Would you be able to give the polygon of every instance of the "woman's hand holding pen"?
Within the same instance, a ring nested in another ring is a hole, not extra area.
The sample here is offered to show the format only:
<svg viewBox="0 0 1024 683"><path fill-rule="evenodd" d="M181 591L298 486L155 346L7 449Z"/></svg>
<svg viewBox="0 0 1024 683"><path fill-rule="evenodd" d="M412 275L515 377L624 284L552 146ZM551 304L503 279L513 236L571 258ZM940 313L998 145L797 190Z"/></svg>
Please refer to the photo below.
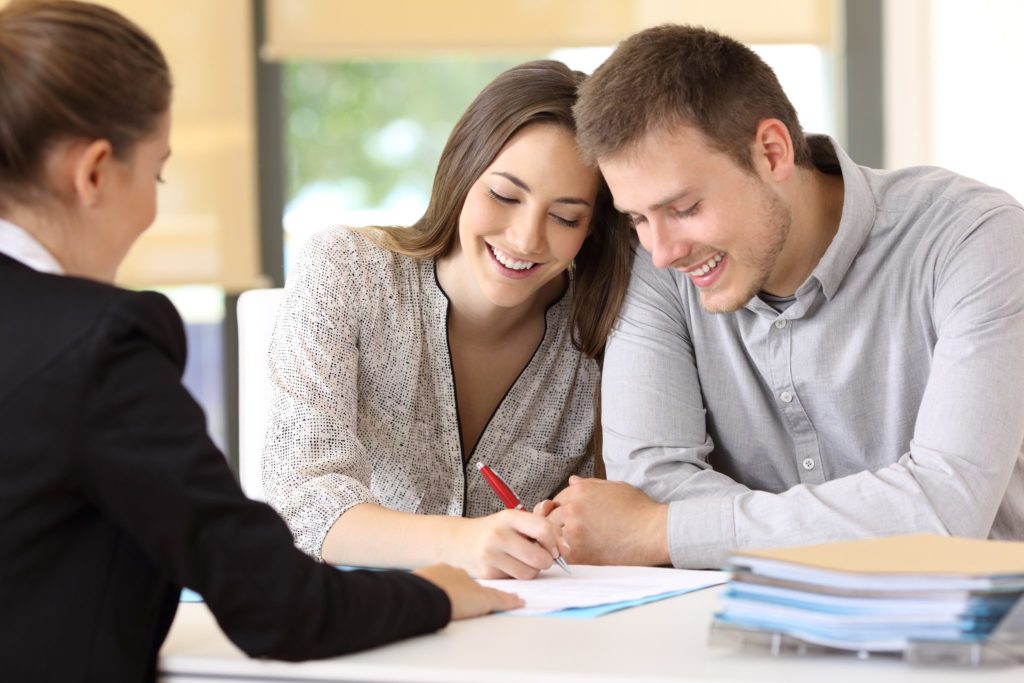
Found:
<svg viewBox="0 0 1024 683"><path fill-rule="evenodd" d="M434 584L446 593L451 603L452 620L471 618L497 611L503 611L522 607L524 603L518 596L480 585L464 571L446 564L435 564L412 572Z"/></svg>
<svg viewBox="0 0 1024 683"><path fill-rule="evenodd" d="M458 530L450 539L451 545L443 555L450 562L467 570L472 575L479 578L502 578L533 579L543 570L549 568L567 547L561 537L561 529L544 517L521 510L508 509L485 517L462 520Z"/></svg>

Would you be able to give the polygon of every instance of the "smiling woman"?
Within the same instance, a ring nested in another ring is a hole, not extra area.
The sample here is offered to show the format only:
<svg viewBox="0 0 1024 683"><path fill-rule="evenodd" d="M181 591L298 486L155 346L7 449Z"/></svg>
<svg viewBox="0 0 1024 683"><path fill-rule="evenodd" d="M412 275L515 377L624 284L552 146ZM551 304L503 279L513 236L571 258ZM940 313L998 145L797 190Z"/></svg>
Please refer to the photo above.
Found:
<svg viewBox="0 0 1024 683"><path fill-rule="evenodd" d="M413 567L429 558L443 558L479 576L533 577L562 553L558 529L541 516L503 507L474 469L478 461L490 465L531 505L552 496L571 474L589 474L593 467L594 400L599 376L597 360L625 289L631 260L631 233L612 207L608 192L595 167L583 163L577 150L571 110L582 75L555 61L536 61L507 70L482 91L456 125L442 153L426 214L410 228L330 229L313 238L290 279L270 355L275 394L264 462L264 482L269 501L284 515L303 550L330 563Z"/></svg>
<svg viewBox="0 0 1024 683"><path fill-rule="evenodd" d="M561 296L566 284L562 278L588 236L599 179L596 169L581 164L572 132L557 125L533 124L522 129L515 135L469 191L459 219L459 240L439 263L439 276L443 289L464 300L452 307L457 311L478 301L476 308L500 310L500 320L486 326L491 333L501 336L531 314L530 308L544 308ZM477 286L457 286L461 273L467 264Z"/></svg>

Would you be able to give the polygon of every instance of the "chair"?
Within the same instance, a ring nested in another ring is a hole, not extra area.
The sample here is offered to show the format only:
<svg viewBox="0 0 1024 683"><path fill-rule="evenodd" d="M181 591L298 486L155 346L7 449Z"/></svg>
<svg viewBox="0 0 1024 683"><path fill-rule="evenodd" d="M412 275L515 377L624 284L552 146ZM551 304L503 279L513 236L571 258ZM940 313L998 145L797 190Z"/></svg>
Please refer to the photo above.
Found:
<svg viewBox="0 0 1024 683"><path fill-rule="evenodd" d="M271 395L268 358L269 346L278 308L283 298L284 290L280 288L248 290L240 295L237 304L239 350L239 473L241 486L246 495L257 500L264 500L261 466Z"/></svg>

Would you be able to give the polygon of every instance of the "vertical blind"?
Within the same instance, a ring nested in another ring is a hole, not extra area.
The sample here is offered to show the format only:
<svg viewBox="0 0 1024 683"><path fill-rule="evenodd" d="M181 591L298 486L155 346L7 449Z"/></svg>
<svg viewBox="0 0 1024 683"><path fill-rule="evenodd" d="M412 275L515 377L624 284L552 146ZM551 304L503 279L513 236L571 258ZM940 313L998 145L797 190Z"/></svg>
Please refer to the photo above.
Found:
<svg viewBox="0 0 1024 683"><path fill-rule="evenodd" d="M118 273L118 282L128 286L160 286L186 284L216 284L231 293L266 284L259 268L254 77L251 0L176 0L172 4L147 0L101 0L105 4L135 21L159 43L169 62L173 76L171 155L163 173L166 183L159 188L159 214L152 228L139 239Z"/></svg>

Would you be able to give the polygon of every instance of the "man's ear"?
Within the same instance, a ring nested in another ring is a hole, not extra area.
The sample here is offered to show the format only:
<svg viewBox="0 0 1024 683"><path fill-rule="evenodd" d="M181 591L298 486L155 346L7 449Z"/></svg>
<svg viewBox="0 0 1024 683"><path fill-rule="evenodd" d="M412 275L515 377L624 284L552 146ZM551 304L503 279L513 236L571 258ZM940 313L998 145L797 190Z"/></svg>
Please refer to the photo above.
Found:
<svg viewBox="0 0 1024 683"><path fill-rule="evenodd" d="M766 119L761 121L756 130L754 141L753 157L755 168L766 180L770 178L775 182L782 182L788 179L793 173L795 165L795 154L791 136L785 124L777 119Z"/></svg>
<svg viewBox="0 0 1024 683"><path fill-rule="evenodd" d="M110 176L113 170L113 151L110 142L104 139L98 139L69 151L72 156L72 183L78 201L85 207L93 207L99 202L101 190L110 180Z"/></svg>

